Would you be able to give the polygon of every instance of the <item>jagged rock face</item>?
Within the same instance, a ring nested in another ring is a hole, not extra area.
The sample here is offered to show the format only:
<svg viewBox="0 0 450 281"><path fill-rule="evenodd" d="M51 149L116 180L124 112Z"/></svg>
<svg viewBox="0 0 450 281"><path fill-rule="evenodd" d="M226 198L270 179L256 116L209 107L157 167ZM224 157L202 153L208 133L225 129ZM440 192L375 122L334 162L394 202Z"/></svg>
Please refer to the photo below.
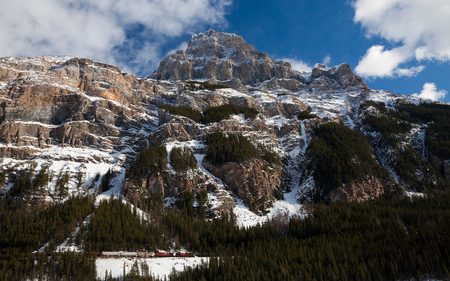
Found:
<svg viewBox="0 0 450 281"><path fill-rule="evenodd" d="M96 174L103 174L110 168L120 177L125 171L125 163L132 161L135 155L147 145L148 134L157 126L156 107L151 103L155 99L168 93L165 88L152 82L139 79L133 75L122 73L118 67L85 59L66 57L35 57L31 58L0 58L0 167L12 172L7 177L12 178L23 169L47 166L54 175L49 184L50 192L59 173L64 170L70 173L72 185L69 192L75 192L78 171L83 174L82 179L86 187L99 185L100 181L94 181Z"/></svg>
<svg viewBox="0 0 450 281"><path fill-rule="evenodd" d="M163 60L155 73L151 77L155 79L178 81L176 80L205 79L214 79L222 81L232 79L239 79L244 85L269 80L273 78L288 78L299 77L298 73L294 71L289 63L271 59L267 53L263 53L255 50L253 46L244 41L242 37L237 35L210 30L204 34L202 33L193 36L187 47L186 52L179 51ZM234 82L236 86L240 86L238 82Z"/></svg>
<svg viewBox="0 0 450 281"><path fill-rule="evenodd" d="M163 198L170 197L176 197L180 191L185 190L194 193L207 189L209 185L205 184L208 180L207 176L190 176L185 173L173 173L165 171L157 174L150 174L139 182L138 186L136 186L130 181L126 181L122 186L121 193L128 198L138 198L140 193L144 191L149 191L150 193L159 195Z"/></svg>
<svg viewBox="0 0 450 281"><path fill-rule="evenodd" d="M290 91L296 92L301 91L308 91L308 85L298 80L293 78L291 79L284 79L274 78L269 81L266 81L262 83L261 87L266 90L273 90L286 89Z"/></svg>
<svg viewBox="0 0 450 281"><path fill-rule="evenodd" d="M286 175L283 174L281 167L272 168L267 166L260 160L253 160L255 161L238 164L236 163L227 163L219 166L210 164L204 161L203 166L208 169L211 173L219 178L226 183L231 190L240 198L244 201L244 203L252 209L252 211L258 212L262 211L271 206L272 202L275 200L274 193L282 190L282 183L283 179Z"/></svg>
<svg viewBox="0 0 450 281"><path fill-rule="evenodd" d="M313 80L318 78L322 78L326 80L329 80L324 78L329 78L337 82L338 85L342 87L342 89L348 89L354 87L368 88L366 84L362 78L355 75L352 71L350 66L346 63L337 66L329 68L322 64L317 64L313 69L311 75L311 79ZM326 84L327 82L321 82ZM329 84L333 82L328 82Z"/></svg>
<svg viewBox="0 0 450 281"><path fill-rule="evenodd" d="M334 201L351 202L362 202L378 198L383 195L385 191L384 186L379 180L372 178L367 178L354 182L353 182L344 187L339 188L330 193L329 197Z"/></svg>
<svg viewBox="0 0 450 281"><path fill-rule="evenodd" d="M174 199L169 201L175 202L180 195L180 192L188 191L195 194L195 193L206 190L207 192L215 194L218 196L220 203L211 210L215 215L229 214L232 209L236 206L235 200L224 190L218 185L210 175L203 173L198 169L193 169L183 173L181 173L170 171L165 171L155 174L150 174L136 182L129 180L125 180L122 185L120 193L132 202L137 202L146 197L150 194L160 196L165 199Z"/></svg>
<svg viewBox="0 0 450 281"><path fill-rule="evenodd" d="M6 144L12 143L18 146L29 144L43 148L57 143L80 147L98 145L107 147L119 145L121 136L128 136L129 132L120 131L120 127L132 124L139 126L149 122L140 118L139 114L145 113L145 109L136 105L151 100L156 91L166 91L152 82L138 80L135 76L122 73L117 67L98 63L86 59L68 58L55 59L48 57L29 59L19 59L5 58L0 61L0 74L5 84L0 91L1 106L0 117L0 138ZM138 123L132 120L137 118L142 120Z"/></svg>

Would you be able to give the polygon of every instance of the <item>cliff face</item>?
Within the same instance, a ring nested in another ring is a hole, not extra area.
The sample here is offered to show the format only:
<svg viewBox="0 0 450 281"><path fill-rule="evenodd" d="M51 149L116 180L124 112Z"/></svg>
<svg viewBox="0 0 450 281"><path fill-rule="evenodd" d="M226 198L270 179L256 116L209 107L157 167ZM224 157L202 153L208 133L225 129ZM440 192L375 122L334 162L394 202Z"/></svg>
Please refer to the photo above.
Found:
<svg viewBox="0 0 450 281"><path fill-rule="evenodd" d="M367 174L339 186L323 196L328 200L361 201L379 197L385 192L386 182L395 182L407 190L419 191L445 185L449 180L449 159L429 153L426 141L426 121L403 126L406 130L386 135L371 120L390 120L389 129L407 121L396 119L376 101L397 110L404 105L420 105L423 100L409 96L398 96L388 92L370 90L362 79L354 74L348 64L329 67L317 64L310 74L294 71L288 63L275 61L266 54L259 52L237 35L210 31L193 36L185 53L181 51L163 60L152 78L140 79L114 66L79 58L62 57L0 58L0 180L0 197L14 189L18 178L26 171L31 171L33 176L43 169L48 169L51 179L38 189L25 191L22 197L54 201L71 194L99 191L124 195L130 200L138 200L152 194L161 195L169 205L184 191L194 192L207 190L209 211L219 214L230 211L265 213L284 209L286 205L298 207L296 200L312 200L318 185L314 176L316 163L311 163L310 146L317 128L328 122L339 123L367 137L370 142L370 152L379 165L387 169L382 179ZM241 134L257 149L263 148L277 155L282 165L271 165L261 157L248 160L241 163L231 162L214 165L204 160L209 148L205 141L209 134L222 131L225 135ZM226 115L219 121L206 124L160 108L162 104L201 112L228 104L256 110L257 114L251 118L239 113ZM143 149L162 145L167 151L167 164L157 173L148 171L140 178L131 180L126 178L136 158ZM176 171L170 161L171 152L174 147L186 149L192 153L197 161L197 166L184 172ZM61 193L57 184L58 178L67 173L70 179L65 184L67 192ZM210 84L182 81L191 79L209 80ZM224 88L210 83L229 86ZM107 172L110 178L104 183Z"/></svg>
<svg viewBox="0 0 450 281"><path fill-rule="evenodd" d="M330 193L329 197L334 201L353 202L362 202L378 198L385 193L385 189L383 185L379 180L371 178L365 178L352 183L344 187L339 188Z"/></svg>
<svg viewBox="0 0 450 281"><path fill-rule="evenodd" d="M1 80L0 95L0 152L2 168L10 171L9 179L17 176L23 168L38 171L44 166L53 170L54 175L49 186L54 184L59 173L69 172L74 179L79 171L83 176L82 181L89 186L96 186L101 182L94 180L97 174L102 175L111 168L118 175L123 174L126 163L130 162L140 150L146 146L149 133L157 126L157 114L151 114L156 108L150 101L167 92L165 88L150 81L145 81L129 74L122 73L118 67L84 59L65 57L36 57L34 58L0 58L0 76ZM75 193L77 184L68 189ZM12 186L6 186L5 192Z"/></svg>
<svg viewBox="0 0 450 281"><path fill-rule="evenodd" d="M207 168L211 173L226 183L230 190L240 198L253 212L261 212L272 206L272 205L275 200L275 194L282 194L282 180L286 177L283 174L281 167L270 167L264 164L264 162L256 160L256 161L239 164L235 163L227 163L223 165L216 166L206 162L202 165Z"/></svg>
<svg viewBox="0 0 450 281"><path fill-rule="evenodd" d="M141 118L147 113L147 109L141 106L142 103L150 101L158 91L165 92L164 88L147 81L139 81L135 76L122 74L118 67L97 63L84 59L58 59L42 57L31 59L1 59L0 75L6 82L0 91L1 104L0 119L0 137L4 145L14 144L19 147L28 144L41 148L45 148L57 144L65 144L77 147L91 147L97 145L107 150L120 145L120 139L126 136L133 136L132 132L120 129L133 125L139 128L145 128L153 125L149 117ZM137 143L144 141L143 137L133 140Z"/></svg>

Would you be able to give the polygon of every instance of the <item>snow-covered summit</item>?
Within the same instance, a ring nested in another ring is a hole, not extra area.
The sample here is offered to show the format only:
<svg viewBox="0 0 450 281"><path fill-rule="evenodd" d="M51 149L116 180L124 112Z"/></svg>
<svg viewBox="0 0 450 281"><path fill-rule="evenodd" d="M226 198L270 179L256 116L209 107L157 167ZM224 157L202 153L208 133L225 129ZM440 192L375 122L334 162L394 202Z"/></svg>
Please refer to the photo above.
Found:
<svg viewBox="0 0 450 281"><path fill-rule="evenodd" d="M249 51L254 50L254 47L243 40L242 36L240 36L232 33L220 32L211 29L205 33L193 34L186 50L186 54L193 54L200 51L223 51L237 48L242 50ZM207 53L202 53L206 56L210 54ZM225 54L217 54L221 57Z"/></svg>

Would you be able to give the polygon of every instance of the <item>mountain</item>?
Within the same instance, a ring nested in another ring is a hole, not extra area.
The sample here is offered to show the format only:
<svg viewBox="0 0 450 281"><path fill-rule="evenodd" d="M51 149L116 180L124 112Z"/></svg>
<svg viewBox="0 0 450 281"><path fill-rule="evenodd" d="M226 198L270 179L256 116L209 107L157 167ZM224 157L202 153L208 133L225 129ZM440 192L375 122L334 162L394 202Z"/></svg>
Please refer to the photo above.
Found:
<svg viewBox="0 0 450 281"><path fill-rule="evenodd" d="M154 195L162 197L167 205L175 204L185 192L194 193L207 192L208 212L212 217L234 210L240 225L251 225L282 212L298 213L299 202L343 201L360 202L372 199L399 188L407 192L422 192L446 188L450 179L449 105L409 96L395 95L387 91L370 89L362 78L355 75L346 63L331 68L318 63L310 73L294 71L288 62L276 61L244 41L240 36L212 30L192 36L186 50L167 56L151 76L142 79L121 71L118 67L80 58L64 57L0 58L0 112L1 194L28 203L37 201L46 204L62 200L71 194L82 194L95 192L121 194L133 203Z"/></svg>
<svg viewBox="0 0 450 281"><path fill-rule="evenodd" d="M151 78L169 80L174 81L196 79L209 79L214 82L232 80L227 83L234 85L245 85L272 79L273 78L290 78L299 77L299 73L293 70L290 64L282 61L275 61L269 57L268 53L263 53L255 50L253 46L244 41L242 37L237 35L210 30L207 32L193 35L185 52L181 50L163 60L160 65Z"/></svg>

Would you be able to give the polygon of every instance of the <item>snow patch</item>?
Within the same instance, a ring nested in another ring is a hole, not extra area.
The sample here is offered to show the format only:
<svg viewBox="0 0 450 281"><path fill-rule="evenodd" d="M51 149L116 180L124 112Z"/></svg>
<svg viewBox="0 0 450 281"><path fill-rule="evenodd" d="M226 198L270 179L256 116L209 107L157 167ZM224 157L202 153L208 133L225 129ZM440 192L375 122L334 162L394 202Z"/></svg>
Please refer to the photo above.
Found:
<svg viewBox="0 0 450 281"><path fill-rule="evenodd" d="M209 257L179 257L157 258L127 258L97 258L96 260L97 278L104 280L106 271L114 278L119 278L123 276L123 273L128 274L135 263L139 264L143 262L147 264L149 268L150 274L163 280L168 277L173 270L180 272L185 270L189 267L195 267L203 263L205 264L209 263Z"/></svg>

